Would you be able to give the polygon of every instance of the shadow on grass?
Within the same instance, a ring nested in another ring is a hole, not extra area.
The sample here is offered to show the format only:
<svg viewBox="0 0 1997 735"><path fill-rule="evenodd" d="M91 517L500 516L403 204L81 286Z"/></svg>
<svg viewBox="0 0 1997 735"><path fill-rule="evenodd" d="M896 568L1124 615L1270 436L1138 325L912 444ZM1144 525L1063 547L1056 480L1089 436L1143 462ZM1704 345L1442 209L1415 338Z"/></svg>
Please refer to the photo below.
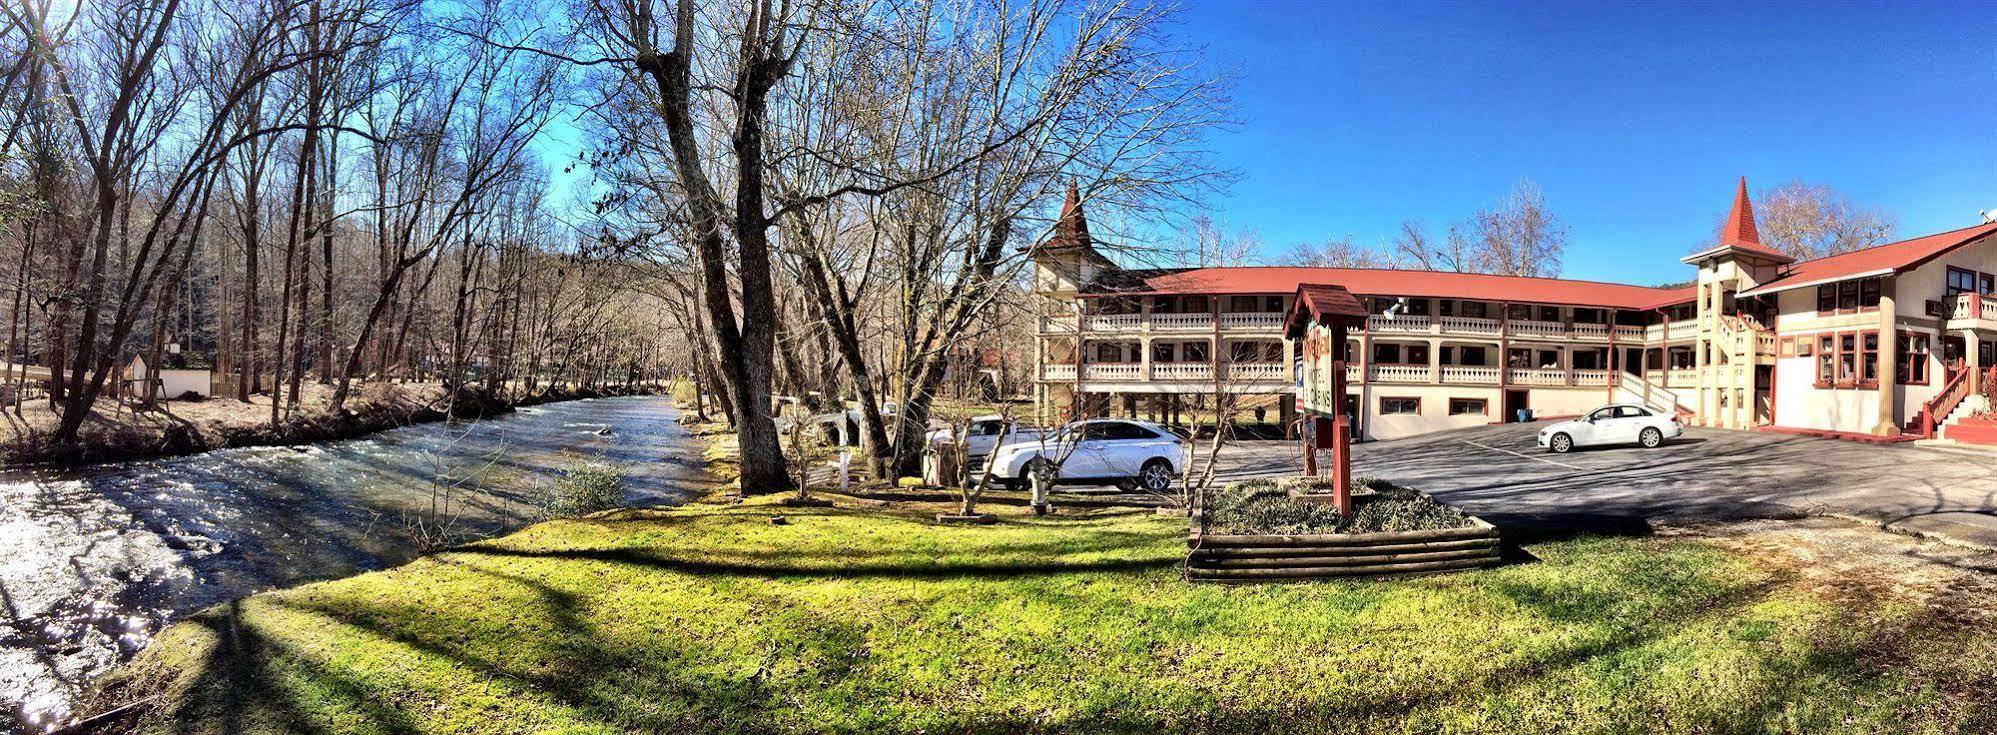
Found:
<svg viewBox="0 0 1997 735"><path fill-rule="evenodd" d="M1777 596L1793 581L1781 574L1741 581L1631 556L1578 576L1505 574L1417 583L1486 600L1496 617L1573 635L1533 637L1520 649L1495 648L1483 664L1409 686L1360 687L1328 697L1295 679L1267 682L1286 694L1243 696L1191 686L1192 696L1165 707L1145 704L1173 685L1147 692L1123 671L1101 670L1058 708L1032 708L950 688L949 681L910 680L894 659L872 659L869 648L896 642L872 623L816 609L807 602L723 579L699 585L728 599L718 610L750 609L738 617L702 618L632 627L628 611L606 608L587 584L601 575L582 571L561 585L518 560L543 559L616 564L699 577L881 579L1017 578L1169 568L1173 558L910 564L904 553L800 550L789 563L718 551L697 559L641 549L526 550L476 547L434 558L439 566L489 579L476 599L405 598L398 605L359 595L269 598L270 604L305 615L347 635L442 658L508 694L560 713L538 723L494 723L482 730L558 728L566 718L639 732L926 731L956 733L1077 732L1296 732L1395 729L1447 707L1502 708L1511 696L1538 702L1573 676L1624 681L1634 701L1603 714L1610 729L1642 731L1663 721L1687 731L1754 731L1784 720L1798 702L1821 703L1820 685L1864 683L1902 665L1904 652L1927 641L1928 611L1887 626L1841 627L1842 617L1822 624L1838 634L1813 637L1804 651L1745 648L1770 675L1754 678L1736 702L1702 701L1666 712L1645 701L1646 650L1689 629L1721 629ZM255 626L236 626L236 615L203 617L221 641L200 673L204 705L179 714L182 732L417 732L426 701L398 685L396 664L367 682L329 663L325 648L267 640ZM1151 586L1105 592L1066 588L1041 602L1060 605L1057 615L1112 616ZM1198 589L1181 602L1229 607L1229 597L1274 595L1301 604L1334 604L1345 585L1254 590ZM1097 645L1085 628L1046 643L1056 653L1019 676L1091 671L1087 653ZM1281 629L1217 627L1213 636L1184 639L1199 652L1221 654L1239 639L1281 634ZM671 633L680 625L744 626L748 647ZM1383 645L1413 644L1402 663L1415 668L1460 655L1415 636ZM1250 659L1238 671L1202 672L1195 679L1258 681L1272 673ZM1051 550L1074 554L1078 544L987 545L985 555ZM1133 539L1094 544L1100 550L1143 546ZM1037 579L994 592L1031 594ZM1368 588L1384 595L1407 583L1379 583ZM1118 697L1103 693L1118 686L1139 687ZM342 721L337 728L322 722L330 709ZM939 627L934 636L964 635Z"/></svg>

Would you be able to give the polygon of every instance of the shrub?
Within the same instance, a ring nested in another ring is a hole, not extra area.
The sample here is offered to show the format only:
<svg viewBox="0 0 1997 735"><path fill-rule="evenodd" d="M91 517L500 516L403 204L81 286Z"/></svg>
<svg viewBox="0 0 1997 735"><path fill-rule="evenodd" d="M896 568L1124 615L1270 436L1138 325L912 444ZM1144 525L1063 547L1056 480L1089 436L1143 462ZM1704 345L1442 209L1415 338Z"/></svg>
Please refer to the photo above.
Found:
<svg viewBox="0 0 1997 735"><path fill-rule="evenodd" d="M551 518L574 518L619 507L623 504L624 487L622 475L613 467L600 463L579 463L563 471L544 505L544 513Z"/></svg>
<svg viewBox="0 0 1997 735"><path fill-rule="evenodd" d="M1315 493L1328 491L1330 482L1321 478L1289 478L1282 480L1251 480L1233 484L1210 495L1206 505L1205 519L1208 532L1223 534L1284 534L1361 533L1459 528L1469 524L1469 516L1414 490L1375 479L1354 480L1354 490L1369 489L1375 494L1355 502L1354 512L1349 517L1339 514L1332 506L1291 498L1290 490Z"/></svg>

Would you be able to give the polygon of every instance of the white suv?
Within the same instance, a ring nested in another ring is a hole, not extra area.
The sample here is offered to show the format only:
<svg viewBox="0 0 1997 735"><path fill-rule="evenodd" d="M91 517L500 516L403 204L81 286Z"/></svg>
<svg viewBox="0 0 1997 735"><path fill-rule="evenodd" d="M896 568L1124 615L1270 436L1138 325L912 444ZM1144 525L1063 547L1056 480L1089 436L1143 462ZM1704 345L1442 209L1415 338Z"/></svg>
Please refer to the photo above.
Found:
<svg viewBox="0 0 1997 735"><path fill-rule="evenodd" d="M992 476L1010 487L1028 486L1034 474L1041 474L1052 482L1069 483L1113 482L1124 488L1164 492L1187 461L1187 443L1166 427L1148 422L1120 419L1094 419L1069 424L1041 439L1009 442L995 450L990 458Z"/></svg>

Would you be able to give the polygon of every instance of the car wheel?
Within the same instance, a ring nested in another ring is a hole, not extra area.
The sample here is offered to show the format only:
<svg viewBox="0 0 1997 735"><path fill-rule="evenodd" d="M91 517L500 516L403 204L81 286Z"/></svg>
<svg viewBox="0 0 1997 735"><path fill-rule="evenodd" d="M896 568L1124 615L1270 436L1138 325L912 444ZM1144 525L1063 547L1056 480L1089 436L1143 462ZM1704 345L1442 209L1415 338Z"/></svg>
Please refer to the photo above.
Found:
<svg viewBox="0 0 1997 735"><path fill-rule="evenodd" d="M1658 446L1662 443L1662 432L1655 428L1644 428L1640 434L1639 439L1639 443L1646 448L1654 448Z"/></svg>
<svg viewBox="0 0 1997 735"><path fill-rule="evenodd" d="M1155 493L1162 493L1170 488L1174 479L1170 465L1163 459L1153 459L1142 465L1136 484L1144 490Z"/></svg>
<svg viewBox="0 0 1997 735"><path fill-rule="evenodd" d="M1568 453L1573 447L1573 443L1571 437L1564 433L1557 433L1549 441L1549 447L1553 453Z"/></svg>

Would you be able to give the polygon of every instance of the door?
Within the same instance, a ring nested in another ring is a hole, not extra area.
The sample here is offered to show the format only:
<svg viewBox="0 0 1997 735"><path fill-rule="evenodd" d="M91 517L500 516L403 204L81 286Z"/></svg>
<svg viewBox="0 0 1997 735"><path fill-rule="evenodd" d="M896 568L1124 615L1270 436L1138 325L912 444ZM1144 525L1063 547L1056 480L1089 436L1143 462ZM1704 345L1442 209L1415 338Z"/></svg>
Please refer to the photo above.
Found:
<svg viewBox="0 0 1997 735"><path fill-rule="evenodd" d="M1103 456L1109 444L1102 438L1105 431L1104 427L1111 422L1099 422L1080 425L1074 435L1072 449L1061 446L1061 450L1069 450L1066 459L1061 464L1061 478L1089 478L1105 476L1105 465Z"/></svg>
<svg viewBox="0 0 1997 735"><path fill-rule="evenodd" d="M1146 460L1163 453L1159 445L1166 440L1150 429L1126 422L1108 422L1103 425L1095 442L1098 446L1102 464L1102 477L1135 477Z"/></svg>
<svg viewBox="0 0 1997 735"><path fill-rule="evenodd" d="M1503 397L1502 414L1502 420L1506 422L1519 422L1519 411L1529 409L1528 397L1530 391L1522 390L1506 390Z"/></svg>
<svg viewBox="0 0 1997 735"><path fill-rule="evenodd" d="M1574 427L1572 438L1576 446L1587 446L1614 442L1618 433L1618 420L1615 407L1605 407L1587 414L1582 422Z"/></svg>

